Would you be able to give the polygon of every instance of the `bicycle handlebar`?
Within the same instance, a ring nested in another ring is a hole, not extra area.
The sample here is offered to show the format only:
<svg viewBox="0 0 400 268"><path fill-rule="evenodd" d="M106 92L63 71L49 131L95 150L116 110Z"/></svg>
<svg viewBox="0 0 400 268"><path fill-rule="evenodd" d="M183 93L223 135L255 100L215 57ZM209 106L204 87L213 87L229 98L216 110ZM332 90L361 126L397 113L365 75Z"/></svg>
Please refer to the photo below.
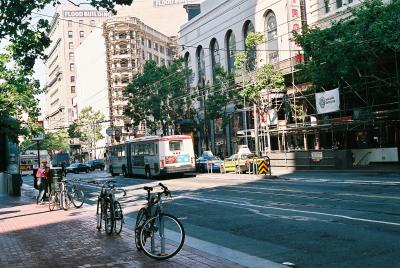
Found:
<svg viewBox="0 0 400 268"><path fill-rule="evenodd" d="M161 182L156 186L155 187L160 187L162 188L162 192L158 193L159 198L162 194L163 194L167 196L170 196L171 198L171 193L168 188L168 187L163 184ZM150 192L153 191L154 187L144 186L143 189L147 191L148 193L148 200L150 197Z"/></svg>

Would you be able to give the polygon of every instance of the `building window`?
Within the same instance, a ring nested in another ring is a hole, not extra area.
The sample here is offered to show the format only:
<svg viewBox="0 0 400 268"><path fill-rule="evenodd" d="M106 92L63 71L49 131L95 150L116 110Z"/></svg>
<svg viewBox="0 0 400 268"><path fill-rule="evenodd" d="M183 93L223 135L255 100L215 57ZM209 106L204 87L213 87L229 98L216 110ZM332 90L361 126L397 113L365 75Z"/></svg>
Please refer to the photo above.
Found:
<svg viewBox="0 0 400 268"><path fill-rule="evenodd" d="M121 33L119 33L118 38L121 39L126 39L127 36L125 32Z"/></svg>
<svg viewBox="0 0 400 268"><path fill-rule="evenodd" d="M127 49L127 45L125 44L120 44L119 46L120 52L119 54L123 55L128 53Z"/></svg>
<svg viewBox="0 0 400 268"><path fill-rule="evenodd" d="M72 27L72 22L73 24L72 20L68 20L68 27Z"/></svg>
<svg viewBox="0 0 400 268"><path fill-rule="evenodd" d="M132 68L136 68L136 61L133 59L131 62Z"/></svg>
<svg viewBox="0 0 400 268"><path fill-rule="evenodd" d="M153 60L153 55L150 53L148 53L148 60Z"/></svg>
<svg viewBox="0 0 400 268"><path fill-rule="evenodd" d="M159 63L159 57L155 55L154 58L155 61L158 65Z"/></svg>
<svg viewBox="0 0 400 268"><path fill-rule="evenodd" d="M80 31L80 38L84 38L84 31Z"/></svg>
<svg viewBox="0 0 400 268"><path fill-rule="evenodd" d="M191 58L189 52L186 52L185 56L184 57L184 65L186 69L186 70L191 71L192 65L191 62ZM186 83L187 87L191 87L190 86L193 82L193 80L194 74L191 72L187 75L186 79Z"/></svg>
<svg viewBox="0 0 400 268"><path fill-rule="evenodd" d="M126 59L121 59L120 64L120 66L124 68L127 67L128 67L128 60Z"/></svg>
<svg viewBox="0 0 400 268"><path fill-rule="evenodd" d="M215 79L215 72L218 67L220 67L220 57L219 46L218 42L214 37L211 41L210 49L211 51L211 56L212 64L213 76Z"/></svg>
<svg viewBox="0 0 400 268"><path fill-rule="evenodd" d="M71 86L71 93L75 93L76 92L75 87L76 86Z"/></svg>
<svg viewBox="0 0 400 268"><path fill-rule="evenodd" d="M74 52L69 52L69 60L72 61L74 60Z"/></svg>
<svg viewBox="0 0 400 268"><path fill-rule="evenodd" d="M351 4L353 1L354 0L348 0L348 4Z"/></svg>
<svg viewBox="0 0 400 268"><path fill-rule="evenodd" d="M152 44L151 40L147 40L148 42L148 48L152 48Z"/></svg>
<svg viewBox="0 0 400 268"><path fill-rule="evenodd" d="M279 61L278 44L277 22L276 19L275 15L273 12L269 12L266 17L265 22L265 35L267 38L266 42L267 58L267 62L270 64L274 64L278 62Z"/></svg>
<svg viewBox="0 0 400 268"><path fill-rule="evenodd" d="M69 42L69 49L73 49L73 42Z"/></svg>
<svg viewBox="0 0 400 268"><path fill-rule="evenodd" d="M73 32L72 31L68 31L68 38L72 38L73 36Z"/></svg>
<svg viewBox="0 0 400 268"><path fill-rule="evenodd" d="M145 46L145 40L142 36L141 41L142 46Z"/></svg>
<svg viewBox="0 0 400 268"><path fill-rule="evenodd" d="M165 59L161 58L161 65L164 66L165 66Z"/></svg>
<svg viewBox="0 0 400 268"><path fill-rule="evenodd" d="M142 50L142 59L145 60L145 52L146 51Z"/></svg>
<svg viewBox="0 0 400 268"><path fill-rule="evenodd" d="M343 5L343 4L342 0L336 0L336 5L337 9L341 8Z"/></svg>
<svg viewBox="0 0 400 268"><path fill-rule="evenodd" d="M256 47L247 47L245 41L249 33L254 33L255 31L254 26L250 20L249 20L244 24L243 33L245 50L248 51L247 56L247 66L246 66L249 71L251 71L255 70L256 60Z"/></svg>
<svg viewBox="0 0 400 268"><path fill-rule="evenodd" d="M128 75L123 75L121 78L121 82L122 84L126 84L129 83L129 79Z"/></svg>
<svg viewBox="0 0 400 268"><path fill-rule="evenodd" d="M330 11L330 7L329 0L324 0L325 13L329 13Z"/></svg>
<svg viewBox="0 0 400 268"><path fill-rule="evenodd" d="M164 54L164 47L160 45L160 51L159 49L160 53Z"/></svg>
<svg viewBox="0 0 400 268"><path fill-rule="evenodd" d="M158 51L158 44L156 43L154 43L154 50Z"/></svg>
<svg viewBox="0 0 400 268"><path fill-rule="evenodd" d="M79 27L83 27L84 25L84 21L83 20L79 20Z"/></svg>
<svg viewBox="0 0 400 268"><path fill-rule="evenodd" d="M204 49L200 45L197 49L196 53L197 63L197 64L198 84L203 85L205 85L205 64L204 53Z"/></svg>
<svg viewBox="0 0 400 268"><path fill-rule="evenodd" d="M95 20L90 20L90 26L95 26Z"/></svg>
<svg viewBox="0 0 400 268"><path fill-rule="evenodd" d="M70 78L70 82L73 83L75 82L75 76L71 76Z"/></svg>
<svg viewBox="0 0 400 268"><path fill-rule="evenodd" d="M230 30L227 32L226 39L227 54L228 66L228 72L232 72L234 70L234 66L236 49L236 41L235 36L232 30Z"/></svg>
<svg viewBox="0 0 400 268"><path fill-rule="evenodd" d="M74 63L70 63L70 71L74 71L75 69Z"/></svg>

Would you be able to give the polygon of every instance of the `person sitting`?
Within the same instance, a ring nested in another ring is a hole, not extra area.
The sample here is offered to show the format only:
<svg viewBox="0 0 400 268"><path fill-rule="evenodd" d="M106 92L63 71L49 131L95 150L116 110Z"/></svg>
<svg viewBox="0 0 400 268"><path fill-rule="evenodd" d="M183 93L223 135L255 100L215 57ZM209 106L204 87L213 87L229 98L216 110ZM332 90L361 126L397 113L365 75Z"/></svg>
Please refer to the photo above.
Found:
<svg viewBox="0 0 400 268"><path fill-rule="evenodd" d="M37 170L36 176L37 178L37 182L39 193L37 197L37 204L43 204L44 202L44 196L48 186L48 182L50 174L50 169L51 168L47 167L47 161L43 160L41 163L41 167Z"/></svg>

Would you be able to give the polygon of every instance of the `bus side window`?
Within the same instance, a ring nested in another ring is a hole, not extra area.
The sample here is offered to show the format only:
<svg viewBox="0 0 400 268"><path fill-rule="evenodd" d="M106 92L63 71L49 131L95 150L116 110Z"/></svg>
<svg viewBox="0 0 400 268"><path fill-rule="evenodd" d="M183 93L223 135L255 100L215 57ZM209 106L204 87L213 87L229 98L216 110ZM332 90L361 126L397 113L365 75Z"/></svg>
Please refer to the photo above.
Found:
<svg viewBox="0 0 400 268"><path fill-rule="evenodd" d="M158 152L158 145L156 142L155 147L155 153L157 156Z"/></svg>

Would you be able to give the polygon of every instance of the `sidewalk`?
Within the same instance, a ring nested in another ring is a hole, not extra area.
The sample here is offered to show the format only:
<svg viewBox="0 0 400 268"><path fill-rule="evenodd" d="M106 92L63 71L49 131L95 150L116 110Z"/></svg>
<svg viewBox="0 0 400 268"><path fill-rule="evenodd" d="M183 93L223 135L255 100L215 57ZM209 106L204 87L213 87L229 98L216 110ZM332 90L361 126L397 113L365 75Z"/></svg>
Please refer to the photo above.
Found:
<svg viewBox="0 0 400 268"><path fill-rule="evenodd" d="M120 236L109 236L102 232L97 231L93 211L89 207L78 209L73 208L67 211L61 210L50 212L47 205L36 205L33 191L23 188L21 197L11 197L0 194L0 246L2 250L0 254L0 267L109 267L216 267L243 267L238 264L213 255L208 254L185 245L182 251L168 261L157 261L149 258L137 251L134 242L134 233L131 225L125 225Z"/></svg>

